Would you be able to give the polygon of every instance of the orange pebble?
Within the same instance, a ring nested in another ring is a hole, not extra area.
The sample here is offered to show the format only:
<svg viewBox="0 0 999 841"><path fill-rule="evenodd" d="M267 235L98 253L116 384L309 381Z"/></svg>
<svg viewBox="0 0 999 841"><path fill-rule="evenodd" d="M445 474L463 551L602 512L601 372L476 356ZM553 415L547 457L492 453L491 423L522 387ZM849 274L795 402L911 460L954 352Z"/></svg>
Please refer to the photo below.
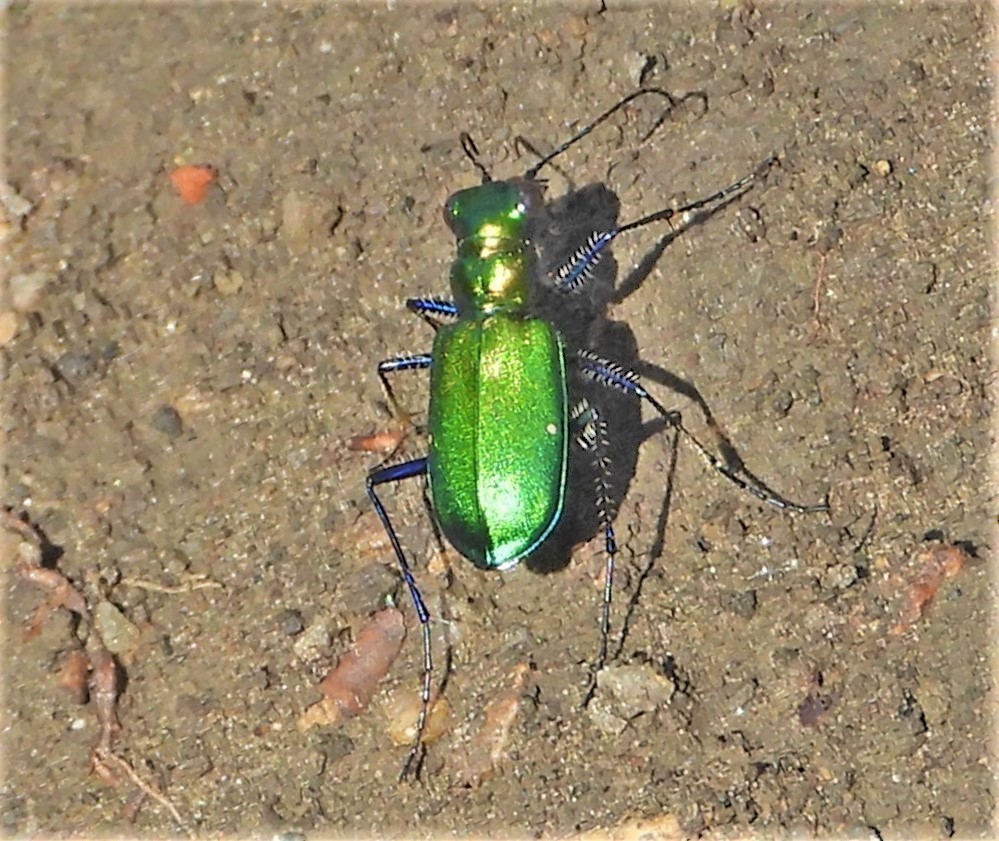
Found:
<svg viewBox="0 0 999 841"><path fill-rule="evenodd" d="M208 187L215 183L218 177L217 169L208 165L197 165L190 164L177 167L170 174L170 181L176 192L187 205L195 205L200 203L205 199Z"/></svg>
<svg viewBox="0 0 999 841"><path fill-rule="evenodd" d="M959 545L947 544L938 541L931 543L920 550L914 561L915 577L905 592L899 612L900 616L899 620L891 629L892 634L899 634L923 617L927 609L934 599L945 579L954 577L962 570L969 558L967 552Z"/></svg>

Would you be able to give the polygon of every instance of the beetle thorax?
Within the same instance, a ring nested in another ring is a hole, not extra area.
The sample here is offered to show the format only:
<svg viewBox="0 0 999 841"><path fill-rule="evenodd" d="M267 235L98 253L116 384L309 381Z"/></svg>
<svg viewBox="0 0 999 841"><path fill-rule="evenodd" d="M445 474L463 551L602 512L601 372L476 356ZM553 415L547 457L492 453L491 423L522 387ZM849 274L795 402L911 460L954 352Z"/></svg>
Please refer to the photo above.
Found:
<svg viewBox="0 0 999 841"><path fill-rule="evenodd" d="M467 310L474 312L515 311L525 309L528 299L532 251L526 235L527 221L532 209L541 203L541 188L536 182L524 179L513 179L506 181L485 183L479 186L460 191L450 197L444 208L444 218L457 239L457 257L451 268L451 286L453 295L460 312Z"/></svg>
<svg viewBox="0 0 999 841"><path fill-rule="evenodd" d="M490 226L484 226L484 237L471 237L459 243L458 256L452 266L450 278L452 293L459 310L471 309L475 311L520 310L527 305L529 287L528 246L524 241L511 240L488 230Z"/></svg>

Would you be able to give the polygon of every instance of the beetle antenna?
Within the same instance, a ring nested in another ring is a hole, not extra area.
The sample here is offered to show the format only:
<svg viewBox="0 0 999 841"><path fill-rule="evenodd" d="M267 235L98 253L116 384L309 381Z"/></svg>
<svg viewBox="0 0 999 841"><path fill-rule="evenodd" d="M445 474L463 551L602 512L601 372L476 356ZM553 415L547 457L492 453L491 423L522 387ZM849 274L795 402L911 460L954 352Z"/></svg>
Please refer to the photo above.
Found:
<svg viewBox="0 0 999 841"><path fill-rule="evenodd" d="M703 107L702 114L707 111L707 95L702 92L690 92L678 98L666 91L658 88L642 88L625 97L547 155L531 168L527 170L524 177L529 180L533 180L541 169L589 134L616 113L638 98L649 95L662 96L668 103L666 108L652 126L641 138L642 143L648 139L662 124L670 113L690 98L699 99Z"/></svg>
<svg viewBox="0 0 999 841"><path fill-rule="evenodd" d="M460 141L464 152L469 161L478 169L482 177L482 183L488 183L493 180L488 170L479 158L479 152L473 139L468 132L462 132L460 136Z"/></svg>

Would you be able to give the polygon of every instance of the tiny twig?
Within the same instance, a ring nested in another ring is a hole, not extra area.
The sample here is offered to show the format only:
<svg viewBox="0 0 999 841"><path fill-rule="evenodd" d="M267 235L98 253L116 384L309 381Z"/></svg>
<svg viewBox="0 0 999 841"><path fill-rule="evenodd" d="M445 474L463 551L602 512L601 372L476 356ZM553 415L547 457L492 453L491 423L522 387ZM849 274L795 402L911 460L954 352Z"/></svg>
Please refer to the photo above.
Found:
<svg viewBox="0 0 999 841"><path fill-rule="evenodd" d="M15 533L22 539L13 571L25 580L48 593L48 598L37 610L28 632L36 632L44 618L52 609L62 607L78 615L89 630L85 637L84 650L90 668L89 695L94 704L100 735L90 754L90 768L107 786L117 786L121 779L115 768L122 770L145 797L151 797L167 809L177 824L186 830L187 826L176 807L156 788L143 780L129 763L115 752L114 743L121 730L117 704L122 687L121 667L91 624L91 611L86 596L58 569L41 565L45 537L29 523L6 510L0 512L0 527ZM202 580L207 576L192 576L192 580L176 588L170 588L150 582L130 581L135 586L144 586L164 592L178 592L205 587L222 587L219 583ZM132 809L137 810L141 802L133 801Z"/></svg>
<svg viewBox="0 0 999 841"><path fill-rule="evenodd" d="M223 589L223 585L208 578L207 574L187 574L183 583L175 585L168 585L141 578L129 577L123 577L119 583L124 585L159 593L176 594L202 589L213 588Z"/></svg>
<svg viewBox="0 0 999 841"><path fill-rule="evenodd" d="M818 254L818 264L816 276L816 280L813 286L812 295L812 337L816 336L824 328L820 318L820 297L825 281L825 272L826 262L828 255L825 251Z"/></svg>
<svg viewBox="0 0 999 841"><path fill-rule="evenodd" d="M146 795L152 798L166 808L179 826L188 829L186 824L175 805L153 785L143 780L130 764L123 757L98 747L93 750L92 761L99 774L102 766L104 771L112 772L107 766L109 762L114 762L130 779L135 786ZM189 831L189 837L193 837Z"/></svg>

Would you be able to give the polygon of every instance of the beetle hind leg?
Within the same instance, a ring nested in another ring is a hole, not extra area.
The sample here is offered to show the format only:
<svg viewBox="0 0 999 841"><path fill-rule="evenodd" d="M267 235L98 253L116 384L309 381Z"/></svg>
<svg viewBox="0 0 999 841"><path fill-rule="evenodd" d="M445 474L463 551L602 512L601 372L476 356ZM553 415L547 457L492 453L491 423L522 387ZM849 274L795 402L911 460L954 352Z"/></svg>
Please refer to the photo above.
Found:
<svg viewBox="0 0 999 841"><path fill-rule="evenodd" d="M421 628L423 647L423 675L421 693L421 707L417 723L415 738L400 775L400 781L405 779L412 773L418 776L423 756L423 737L430 704L433 667L430 630L430 614L420 593L408 562L387 512L376 491L376 486L426 474L427 467L426 457L403 463L375 469L368 475L366 483L367 493L389 538L399 566L400 573L409 591Z"/></svg>
<svg viewBox="0 0 999 841"><path fill-rule="evenodd" d="M598 655L591 668L590 683L584 696L583 707L587 706L594 696L597 688L597 676L606 664L608 654L613 590L613 581L617 547L613 524L613 508L610 497L611 463L609 453L606 425L596 409L584 398L577 403L571 414L571 421L578 429L576 441L581 448L593 454L595 503L605 542L605 572L601 616L601 635Z"/></svg>
<svg viewBox="0 0 999 841"><path fill-rule="evenodd" d="M683 424L681 414L675 410L668 410L643 387L636 373L587 351L581 351L576 358L583 373L596 382L634 396L649 404L665 422L690 441L707 465L744 491L777 508L802 513L826 512L830 509L827 501L815 504L801 504L790 500L774 491L749 471L735 453L734 449L721 432L715 428L730 454L724 461L713 453Z"/></svg>

